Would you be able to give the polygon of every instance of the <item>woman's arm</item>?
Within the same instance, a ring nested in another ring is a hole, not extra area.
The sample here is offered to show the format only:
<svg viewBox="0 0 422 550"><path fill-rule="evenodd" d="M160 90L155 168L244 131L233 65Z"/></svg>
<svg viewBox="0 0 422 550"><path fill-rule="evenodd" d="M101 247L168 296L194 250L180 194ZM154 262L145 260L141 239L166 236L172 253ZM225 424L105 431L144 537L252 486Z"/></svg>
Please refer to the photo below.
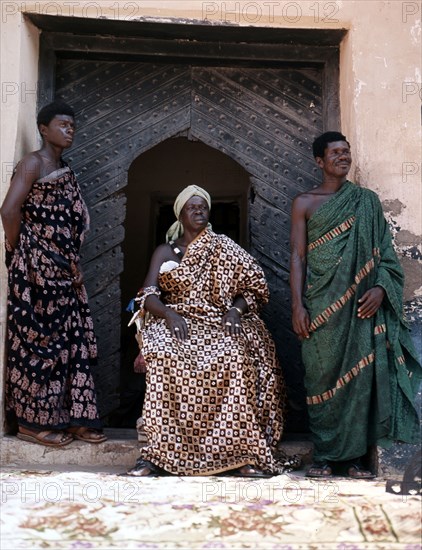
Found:
<svg viewBox="0 0 422 550"><path fill-rule="evenodd" d="M3 225L6 237L8 241L13 248L17 245L19 237L22 216L21 215L21 208L33 184L40 176L40 161L35 154L31 153L25 157L18 165L12 178L10 186L0 210Z"/></svg>

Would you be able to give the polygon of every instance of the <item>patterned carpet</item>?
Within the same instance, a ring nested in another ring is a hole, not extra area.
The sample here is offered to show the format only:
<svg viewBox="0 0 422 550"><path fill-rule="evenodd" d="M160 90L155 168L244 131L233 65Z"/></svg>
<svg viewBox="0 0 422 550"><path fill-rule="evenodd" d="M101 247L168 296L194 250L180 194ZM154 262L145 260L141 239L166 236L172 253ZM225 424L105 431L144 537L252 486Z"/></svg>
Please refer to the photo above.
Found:
<svg viewBox="0 0 422 550"><path fill-rule="evenodd" d="M230 477L191 477L131 478L108 473L26 471L4 470L1 475L2 503L0 530L0 546L1 550L24 549L191 549L332 550L419 550L421 546L421 501L419 496L399 496L385 492L385 480L358 481L339 478L328 482L307 480L299 473L264 479L250 479Z"/></svg>

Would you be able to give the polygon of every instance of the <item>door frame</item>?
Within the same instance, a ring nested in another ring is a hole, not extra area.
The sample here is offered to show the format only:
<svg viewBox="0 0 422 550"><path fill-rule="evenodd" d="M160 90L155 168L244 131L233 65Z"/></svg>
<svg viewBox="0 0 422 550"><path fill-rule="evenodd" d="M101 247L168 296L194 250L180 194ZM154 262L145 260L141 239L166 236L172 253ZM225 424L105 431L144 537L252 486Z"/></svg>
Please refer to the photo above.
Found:
<svg viewBox="0 0 422 550"><path fill-rule="evenodd" d="M293 29L232 26L228 25L190 24L176 20L171 23L140 21L119 21L33 14L24 15L43 32L40 38L38 106L54 99L56 61L58 57L77 57L89 59L117 60L174 63L180 62L210 65L222 65L258 67L303 66L317 66L323 69L323 113L324 129L340 129L339 78L339 45L347 33L346 29Z"/></svg>

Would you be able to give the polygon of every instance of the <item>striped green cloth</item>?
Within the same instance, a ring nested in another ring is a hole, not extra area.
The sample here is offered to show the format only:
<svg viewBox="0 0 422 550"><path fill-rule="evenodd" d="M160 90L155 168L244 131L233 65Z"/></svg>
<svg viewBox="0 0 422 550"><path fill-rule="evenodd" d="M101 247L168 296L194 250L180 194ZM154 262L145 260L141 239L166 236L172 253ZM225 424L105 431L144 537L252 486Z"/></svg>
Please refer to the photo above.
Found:
<svg viewBox="0 0 422 550"><path fill-rule="evenodd" d="M347 181L335 195L315 212L308 221L308 269L305 299L311 319L311 337L303 342L302 353L306 371L305 380L310 426L314 441L314 462L351 460L366 454L369 445L387 446L395 440L411 443L419 442L419 423L414 401L422 373L403 315L403 273L392 245L390 233L377 194ZM369 289L377 285L383 287L386 293L382 306L371 319L357 318L358 299Z"/></svg>

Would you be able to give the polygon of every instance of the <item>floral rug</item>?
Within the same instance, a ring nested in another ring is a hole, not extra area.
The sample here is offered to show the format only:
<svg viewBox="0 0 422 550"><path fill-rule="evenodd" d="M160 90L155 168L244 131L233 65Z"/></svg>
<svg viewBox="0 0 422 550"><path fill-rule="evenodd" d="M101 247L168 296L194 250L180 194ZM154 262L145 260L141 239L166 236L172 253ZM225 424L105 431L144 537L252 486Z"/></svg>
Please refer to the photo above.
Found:
<svg viewBox="0 0 422 550"><path fill-rule="evenodd" d="M28 549L217 549L298 550L306 549L325 550L363 550L388 549L419 550L421 546L421 500L419 496L403 496L386 493L384 480L359 481L339 478L328 481L312 481L299 474L289 474L266 479L251 479L231 477L190 477L132 478L108 473L27 471L4 470L1 475L2 500L0 521L0 546L1 550Z"/></svg>

